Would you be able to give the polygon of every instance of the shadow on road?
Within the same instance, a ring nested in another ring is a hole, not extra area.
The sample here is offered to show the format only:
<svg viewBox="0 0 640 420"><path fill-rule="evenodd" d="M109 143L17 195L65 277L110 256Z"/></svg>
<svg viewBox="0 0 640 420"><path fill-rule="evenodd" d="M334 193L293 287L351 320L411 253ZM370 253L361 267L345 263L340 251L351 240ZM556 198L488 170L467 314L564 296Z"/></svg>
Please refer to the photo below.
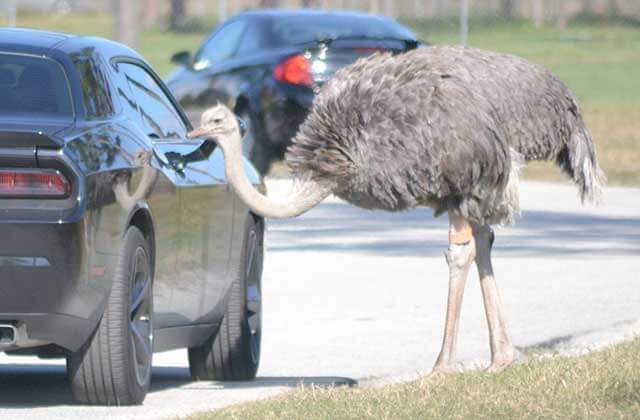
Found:
<svg viewBox="0 0 640 420"><path fill-rule="evenodd" d="M270 251L321 252L336 252L388 256L442 256L447 244L447 217L433 218L431 209L417 209L409 212L397 213L378 211L366 211L344 203L325 203L300 218L283 221L274 220L270 223L269 246ZM533 257L558 258L593 255L604 256L627 256L640 254L640 217L613 217L567 212L539 211L525 211L514 227L496 230L495 257Z"/></svg>
<svg viewBox="0 0 640 420"><path fill-rule="evenodd" d="M540 352L558 352L573 347L571 344L580 339L588 336L593 336L599 334L605 334L609 335L614 331L622 331L622 336L628 336L630 327L638 325L638 320L630 319L612 323L603 327L578 331L571 334L553 337L552 338L525 346L517 347L517 350L524 354ZM587 342L597 342L598 340L591 339Z"/></svg>
<svg viewBox="0 0 640 420"><path fill-rule="evenodd" d="M34 364L12 364L10 365L0 365L0 408L25 408L48 407L74 404L68 384L64 365ZM324 377L259 377L252 381L219 382L215 381L203 381L195 382L191 380L188 367L154 367L150 394L171 388L200 389L238 389L251 388L313 386L322 387L345 386L357 386L357 381L350 378L328 376Z"/></svg>

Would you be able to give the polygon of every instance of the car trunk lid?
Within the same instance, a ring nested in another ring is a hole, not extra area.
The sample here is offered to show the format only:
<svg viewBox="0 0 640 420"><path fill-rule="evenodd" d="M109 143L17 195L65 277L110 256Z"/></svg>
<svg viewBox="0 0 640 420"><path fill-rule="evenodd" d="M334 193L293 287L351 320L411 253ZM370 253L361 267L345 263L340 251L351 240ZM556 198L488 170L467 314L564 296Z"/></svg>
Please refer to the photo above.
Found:
<svg viewBox="0 0 640 420"><path fill-rule="evenodd" d="M0 123L0 148L29 148L33 147L52 148L61 148L64 143L62 139L56 135L69 127L70 123L43 123L34 121L32 124L18 123Z"/></svg>
<svg viewBox="0 0 640 420"><path fill-rule="evenodd" d="M320 40L316 44L305 49L304 55L309 60L312 75L315 83L320 86L328 80L341 68L349 65L360 59L376 53L389 52L393 54L401 53L415 48L419 45L417 41L408 40L386 39L338 39L334 40Z"/></svg>

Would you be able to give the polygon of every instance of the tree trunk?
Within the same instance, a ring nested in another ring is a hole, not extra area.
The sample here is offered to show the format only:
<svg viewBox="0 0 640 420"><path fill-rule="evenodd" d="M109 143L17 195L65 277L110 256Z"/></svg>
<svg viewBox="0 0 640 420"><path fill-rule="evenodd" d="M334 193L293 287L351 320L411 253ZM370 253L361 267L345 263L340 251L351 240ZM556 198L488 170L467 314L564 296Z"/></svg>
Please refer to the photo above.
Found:
<svg viewBox="0 0 640 420"><path fill-rule="evenodd" d="M620 8L617 0L609 0L608 7L608 13L610 17L619 17L620 15Z"/></svg>
<svg viewBox="0 0 640 420"><path fill-rule="evenodd" d="M186 8L184 0L171 0L170 5L171 5L170 18L170 30L174 30L173 31L181 29L185 26L186 22Z"/></svg>
<svg viewBox="0 0 640 420"><path fill-rule="evenodd" d="M381 13L380 12L380 5L379 0L370 0L369 3L369 12L375 14Z"/></svg>
<svg viewBox="0 0 640 420"><path fill-rule="evenodd" d="M514 11L515 1L513 0L502 0L501 8L502 12L502 15L504 19L509 20L513 19L514 15Z"/></svg>
<svg viewBox="0 0 640 420"><path fill-rule="evenodd" d="M539 28L544 25L545 17L544 4L544 0L532 0L532 19L535 27Z"/></svg>
<svg viewBox="0 0 640 420"><path fill-rule="evenodd" d="M569 18L566 5L563 3L558 3L557 25L559 28L563 29L567 27Z"/></svg>
<svg viewBox="0 0 640 420"><path fill-rule="evenodd" d="M160 3L159 5L160 0L143 0L142 5L142 21L145 26L150 26L157 23L160 15Z"/></svg>
<svg viewBox="0 0 640 420"><path fill-rule="evenodd" d="M138 21L137 17L138 5L138 0L113 0L114 18L114 22L113 30L115 39L127 45L132 48L135 48L137 44L138 32Z"/></svg>

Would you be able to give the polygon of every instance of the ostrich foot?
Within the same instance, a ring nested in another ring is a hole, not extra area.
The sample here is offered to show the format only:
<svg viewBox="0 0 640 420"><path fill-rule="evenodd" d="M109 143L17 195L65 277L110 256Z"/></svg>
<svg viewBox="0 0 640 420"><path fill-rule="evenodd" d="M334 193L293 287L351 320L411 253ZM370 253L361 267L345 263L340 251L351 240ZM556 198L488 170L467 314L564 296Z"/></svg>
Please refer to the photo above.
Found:
<svg viewBox="0 0 640 420"><path fill-rule="evenodd" d="M512 365L515 360L515 351L511 348L506 350L502 353L493 357L491 364L486 370L486 372L491 373L497 373L501 372L511 365Z"/></svg>
<svg viewBox="0 0 640 420"><path fill-rule="evenodd" d="M431 376L440 374L444 374L448 375L453 374L460 373L460 370L455 367L455 365L451 364L446 364L442 363L444 364L437 364L434 366L432 372L427 376Z"/></svg>

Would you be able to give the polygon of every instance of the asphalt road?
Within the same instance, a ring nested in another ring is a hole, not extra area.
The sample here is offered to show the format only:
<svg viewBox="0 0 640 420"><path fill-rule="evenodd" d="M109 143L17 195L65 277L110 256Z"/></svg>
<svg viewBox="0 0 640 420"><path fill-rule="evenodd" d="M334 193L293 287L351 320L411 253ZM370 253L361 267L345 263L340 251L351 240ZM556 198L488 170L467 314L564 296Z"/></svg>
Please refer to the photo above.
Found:
<svg viewBox="0 0 640 420"><path fill-rule="evenodd" d="M76 406L71 403L62 364L35 359L0 356L0 417L7 418L67 419L72 418L161 418L183 416L192 412L275 395L301 383L366 385L413 378L429 372L438 353L443 327L447 285L447 268L443 255L446 245L446 219L433 219L430 209L398 214L362 211L330 198L324 203L297 220L271 221L267 238L269 247L264 271L264 337L261 369L257 381L231 384L189 381L185 351L156 354L152 389L143 407L113 408ZM521 350L536 348L551 352L580 352L617 342L640 332L640 189L609 188L602 207L580 207L574 187L524 182L521 193L524 212L516 227L497 230L494 266L508 316L508 323L516 346ZM464 302L459 343L461 367L479 367L489 362L488 338L476 272L471 273ZM284 182L271 182L270 191L282 189Z"/></svg>

